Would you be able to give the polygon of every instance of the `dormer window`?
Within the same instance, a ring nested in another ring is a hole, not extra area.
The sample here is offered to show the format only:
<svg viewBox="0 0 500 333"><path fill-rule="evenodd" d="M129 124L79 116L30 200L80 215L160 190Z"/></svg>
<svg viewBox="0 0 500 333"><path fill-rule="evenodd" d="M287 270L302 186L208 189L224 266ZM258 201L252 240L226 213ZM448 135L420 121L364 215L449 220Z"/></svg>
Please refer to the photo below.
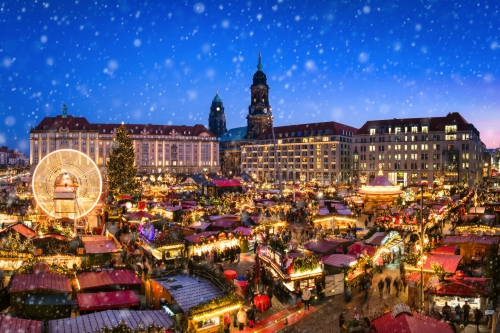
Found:
<svg viewBox="0 0 500 333"><path fill-rule="evenodd" d="M422 133L428 133L429 129L429 126L427 125L423 125L422 128Z"/></svg>
<svg viewBox="0 0 500 333"><path fill-rule="evenodd" d="M376 128L370 128L369 133L371 135L375 135L376 133Z"/></svg>
<svg viewBox="0 0 500 333"><path fill-rule="evenodd" d="M103 129L103 133L107 132L105 131L107 130Z"/></svg>

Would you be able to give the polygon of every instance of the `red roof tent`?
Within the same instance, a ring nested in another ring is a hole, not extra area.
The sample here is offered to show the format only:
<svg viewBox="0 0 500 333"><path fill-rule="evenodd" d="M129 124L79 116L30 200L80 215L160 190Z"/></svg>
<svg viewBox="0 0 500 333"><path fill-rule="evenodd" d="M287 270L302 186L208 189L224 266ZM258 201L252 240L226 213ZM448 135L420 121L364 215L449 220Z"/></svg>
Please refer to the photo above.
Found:
<svg viewBox="0 0 500 333"><path fill-rule="evenodd" d="M60 292L68 292L68 293L72 291L70 280L66 275L62 274L55 273L49 272L42 272L44 273L19 274L15 275L8 293L19 292L35 290L46 290Z"/></svg>
<svg viewBox="0 0 500 333"><path fill-rule="evenodd" d="M80 310L81 311L94 311L112 309L118 309L120 308L138 306L139 304L139 300L137 296L133 291L129 290L123 291L104 292L94 293L89 293L77 294L77 298Z"/></svg>
<svg viewBox="0 0 500 333"><path fill-rule="evenodd" d="M376 250L376 248L372 246L368 246L363 244L364 243L357 242L348 247L348 252L347 254L351 255L356 256L359 254L366 254L372 257Z"/></svg>
<svg viewBox="0 0 500 333"><path fill-rule="evenodd" d="M238 186L242 186L242 184L238 181L234 179L226 180L217 180L213 179L215 180L210 181L218 187L223 187Z"/></svg>
<svg viewBox="0 0 500 333"><path fill-rule="evenodd" d="M444 244L470 243L480 244L493 245L498 245L499 243L499 238L494 236L488 236L468 235L466 236L445 236L442 241L441 243Z"/></svg>
<svg viewBox="0 0 500 333"><path fill-rule="evenodd" d="M81 289L87 289L107 286L114 285L141 285L142 281L133 271L124 269L122 270L110 270L112 271L105 270L98 272L84 272L77 274L77 278Z"/></svg>
<svg viewBox="0 0 500 333"><path fill-rule="evenodd" d="M191 243L195 243L195 239L198 238L198 241L202 235L205 238L207 238L218 233L217 231L207 231L205 232L198 233L184 237L185 240Z"/></svg>
<svg viewBox="0 0 500 333"><path fill-rule="evenodd" d="M315 241L311 241L305 244L304 243L304 248L310 251L321 253L326 253L342 244L347 242L349 241L344 239L338 238L334 239L322 239Z"/></svg>
<svg viewBox="0 0 500 333"><path fill-rule="evenodd" d="M462 255L435 254L429 254L425 263L424 262L423 270L432 270L431 263L438 263L442 265L446 273L455 273L459 264L463 257Z"/></svg>
<svg viewBox="0 0 500 333"><path fill-rule="evenodd" d="M232 227L236 224L240 224L240 221L238 220L226 219L219 219L212 223L211 227L227 228L231 228Z"/></svg>
<svg viewBox="0 0 500 333"><path fill-rule="evenodd" d="M82 236L82 242L84 243L84 247L87 254L113 253L121 250L113 240L109 239L105 236Z"/></svg>
<svg viewBox="0 0 500 333"><path fill-rule="evenodd" d="M456 246L448 245L442 245L435 249L431 250L431 253L436 254L454 255L456 250Z"/></svg>
<svg viewBox="0 0 500 333"><path fill-rule="evenodd" d="M251 228L239 227L233 230L234 233L241 232L243 236L250 236L252 232L252 230Z"/></svg>
<svg viewBox="0 0 500 333"><path fill-rule="evenodd" d="M43 333L43 321L30 320L18 318L7 316L0 316L0 332L9 332L16 333L20 332L33 333Z"/></svg>
<svg viewBox="0 0 500 333"><path fill-rule="evenodd" d="M351 262L355 262L357 260L355 256L351 255L337 254L333 254L331 255L322 257L321 260L325 265L328 265L336 267L341 267L348 266Z"/></svg>
<svg viewBox="0 0 500 333"><path fill-rule="evenodd" d="M486 292L480 292L478 289L478 292L475 291L470 287L466 285L458 283L445 283L447 284L442 284L440 288L436 289L436 291L431 293L435 294L451 296L470 297L475 297L479 295L479 294L483 294Z"/></svg>
<svg viewBox="0 0 500 333"><path fill-rule="evenodd" d="M371 322L376 328L378 333L387 333L402 332L413 333L430 332L449 333L453 333L453 331L449 325L445 321L441 321L427 316L416 313L410 314L406 313L401 313L394 317L391 311L389 312Z"/></svg>
<svg viewBox="0 0 500 333"><path fill-rule="evenodd" d="M36 232L35 231L24 224L22 223L17 223L13 225L12 224L11 228L18 232L18 233L26 238L30 239L36 236Z"/></svg>

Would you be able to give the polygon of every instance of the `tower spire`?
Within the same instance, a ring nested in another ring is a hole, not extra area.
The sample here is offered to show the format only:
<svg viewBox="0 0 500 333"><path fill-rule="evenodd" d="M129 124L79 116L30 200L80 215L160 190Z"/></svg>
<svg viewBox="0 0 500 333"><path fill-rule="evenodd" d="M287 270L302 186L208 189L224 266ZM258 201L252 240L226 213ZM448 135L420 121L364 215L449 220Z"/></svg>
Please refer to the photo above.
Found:
<svg viewBox="0 0 500 333"><path fill-rule="evenodd" d="M258 71L262 71L263 65L262 67L261 58L260 50L259 48L258 62L258 66L257 64Z"/></svg>

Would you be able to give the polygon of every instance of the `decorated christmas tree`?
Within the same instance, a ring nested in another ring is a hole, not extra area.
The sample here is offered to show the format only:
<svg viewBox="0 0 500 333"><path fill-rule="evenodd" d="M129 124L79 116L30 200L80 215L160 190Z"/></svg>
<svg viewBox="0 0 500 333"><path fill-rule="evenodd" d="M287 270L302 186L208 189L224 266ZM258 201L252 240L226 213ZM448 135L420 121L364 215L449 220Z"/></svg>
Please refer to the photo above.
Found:
<svg viewBox="0 0 500 333"><path fill-rule="evenodd" d="M125 195L134 195L138 193L140 184L136 177L137 177L137 167L135 164L135 156L133 143L127 129L123 123L118 129L113 143L113 147L110 153L107 163L107 177L109 190L114 196Z"/></svg>

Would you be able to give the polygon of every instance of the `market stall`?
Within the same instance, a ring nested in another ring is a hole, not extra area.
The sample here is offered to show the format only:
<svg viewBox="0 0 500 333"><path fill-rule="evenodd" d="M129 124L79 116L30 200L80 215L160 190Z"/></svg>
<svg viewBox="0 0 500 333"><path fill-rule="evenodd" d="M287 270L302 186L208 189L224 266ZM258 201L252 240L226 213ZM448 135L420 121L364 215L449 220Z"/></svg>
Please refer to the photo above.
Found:
<svg viewBox="0 0 500 333"><path fill-rule="evenodd" d="M208 231L184 237L187 242L187 248L188 256L196 261L202 260L203 258L206 260L217 262L228 259L231 254L231 250L238 246L239 246L239 237L237 234L230 232L227 233L223 231L218 232L216 231Z"/></svg>
<svg viewBox="0 0 500 333"><path fill-rule="evenodd" d="M317 260L315 256L309 256L299 257L289 256L287 252L279 252L270 246L258 246L257 252L258 260L265 264L269 268L269 272L281 282L284 291L290 295L297 290L305 288L315 288L315 279L321 278L323 275L323 266L321 262Z"/></svg>

